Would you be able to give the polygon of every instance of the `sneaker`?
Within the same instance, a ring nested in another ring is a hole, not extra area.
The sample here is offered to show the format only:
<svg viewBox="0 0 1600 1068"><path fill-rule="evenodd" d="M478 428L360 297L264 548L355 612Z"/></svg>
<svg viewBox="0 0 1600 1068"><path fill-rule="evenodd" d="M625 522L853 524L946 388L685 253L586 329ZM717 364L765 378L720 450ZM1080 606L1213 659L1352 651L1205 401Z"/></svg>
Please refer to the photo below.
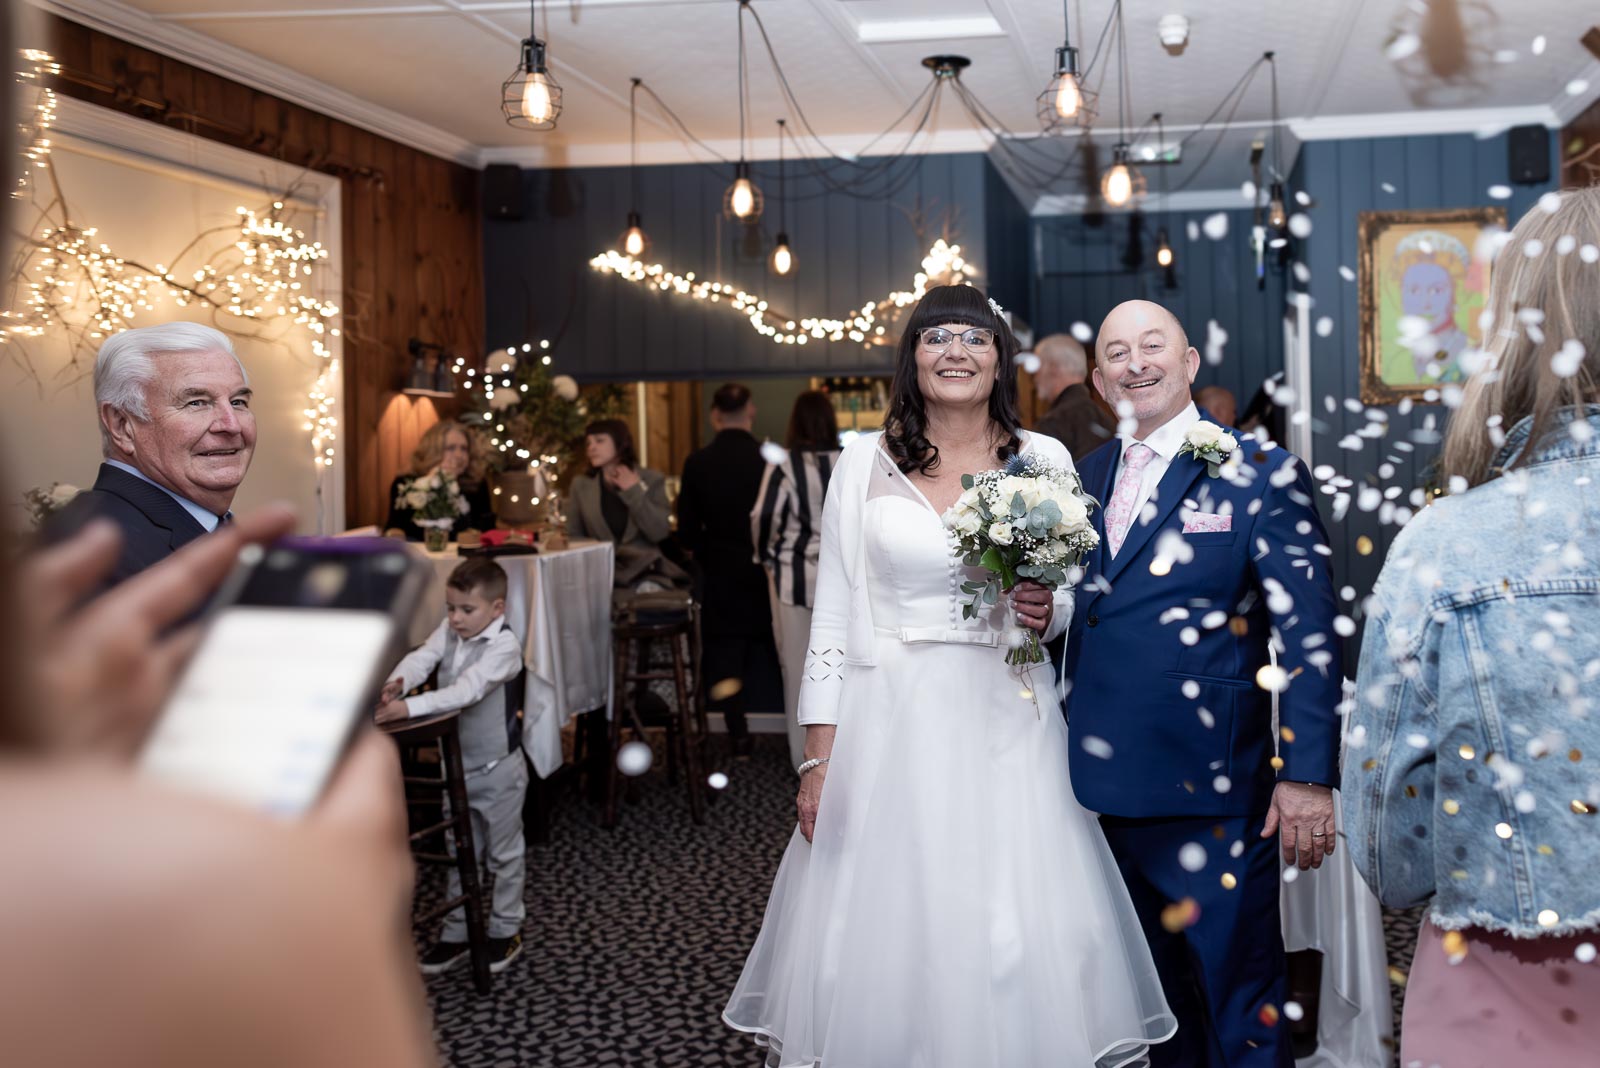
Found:
<svg viewBox="0 0 1600 1068"><path fill-rule="evenodd" d="M522 953L522 941L520 932L507 938L490 938L488 942L490 963L489 969L492 974L497 974L505 970Z"/></svg>
<svg viewBox="0 0 1600 1068"><path fill-rule="evenodd" d="M439 941L420 958L420 968L422 973L429 976L441 974L449 970L468 956L469 948L465 942L451 942Z"/></svg>

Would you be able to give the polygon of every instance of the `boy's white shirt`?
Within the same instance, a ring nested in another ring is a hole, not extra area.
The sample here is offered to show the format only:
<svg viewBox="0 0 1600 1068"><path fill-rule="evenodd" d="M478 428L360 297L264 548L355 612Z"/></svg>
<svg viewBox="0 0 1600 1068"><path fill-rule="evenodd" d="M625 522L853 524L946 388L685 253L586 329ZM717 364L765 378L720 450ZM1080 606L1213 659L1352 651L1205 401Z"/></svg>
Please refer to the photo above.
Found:
<svg viewBox="0 0 1600 1068"><path fill-rule="evenodd" d="M469 708L485 698L490 691L516 677L523 667L521 646L516 636L506 624L503 613L489 623L473 638L458 641L453 666L459 665L471 643L483 641L489 644L477 661L459 674L450 686L404 699L409 717L414 718L449 710ZM424 682L443 659L449 627L446 620L436 628L422 645L407 655L390 675L390 681L399 680L406 691Z"/></svg>
<svg viewBox="0 0 1600 1068"><path fill-rule="evenodd" d="M797 721L801 725L836 724L844 676L850 667L874 667L876 637L868 595L863 524L871 472L882 435L881 431L861 434L844 449L829 482L821 522L821 538L811 630L798 702ZM1076 470L1069 452L1057 439L1023 430L1024 447L1064 470ZM1052 641L1068 627L1076 598L1070 586L1054 591L1052 620L1041 641Z"/></svg>

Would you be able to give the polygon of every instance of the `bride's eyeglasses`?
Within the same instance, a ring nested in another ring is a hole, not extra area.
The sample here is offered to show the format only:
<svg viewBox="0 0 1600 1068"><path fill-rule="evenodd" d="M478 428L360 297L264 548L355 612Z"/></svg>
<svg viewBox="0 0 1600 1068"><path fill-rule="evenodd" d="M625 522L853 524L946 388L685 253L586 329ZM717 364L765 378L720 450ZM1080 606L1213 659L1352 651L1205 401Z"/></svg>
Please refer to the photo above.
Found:
<svg viewBox="0 0 1600 1068"><path fill-rule="evenodd" d="M959 338L965 351L973 353L986 353L993 347L995 340L995 331L983 328L973 328L959 334L943 328L934 327L922 329L919 333L919 341L923 348L931 352L942 353L949 349L953 342Z"/></svg>

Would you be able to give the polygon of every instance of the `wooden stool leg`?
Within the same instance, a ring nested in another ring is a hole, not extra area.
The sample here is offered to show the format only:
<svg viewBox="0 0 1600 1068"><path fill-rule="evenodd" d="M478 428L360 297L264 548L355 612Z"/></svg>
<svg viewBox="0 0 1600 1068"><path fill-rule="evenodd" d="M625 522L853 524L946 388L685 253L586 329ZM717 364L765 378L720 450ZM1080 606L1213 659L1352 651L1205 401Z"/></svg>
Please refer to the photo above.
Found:
<svg viewBox="0 0 1600 1068"><path fill-rule="evenodd" d="M488 944L483 914L483 897L478 875L478 865L457 728L453 722L441 740L445 768L446 788L451 808L452 826L458 872L466 901L464 905L470 957L475 989L481 994L489 994L491 987Z"/></svg>
<svg viewBox="0 0 1600 1068"><path fill-rule="evenodd" d="M627 677L628 649L629 642L625 639L615 644L615 667L616 673L613 689L615 699L608 734L608 757L606 769L606 799L601 825L605 829L613 829L617 822L617 802L620 785L617 759L621 744L622 725L627 713L628 691L624 683Z"/></svg>
<svg viewBox="0 0 1600 1068"><path fill-rule="evenodd" d="M677 699L673 717L673 732L678 743L682 744L691 813L694 824L704 824L704 806L701 792L702 784L694 746L690 743L690 726L692 711L691 701L686 675L686 667L680 644L675 635L671 643L675 686Z"/></svg>

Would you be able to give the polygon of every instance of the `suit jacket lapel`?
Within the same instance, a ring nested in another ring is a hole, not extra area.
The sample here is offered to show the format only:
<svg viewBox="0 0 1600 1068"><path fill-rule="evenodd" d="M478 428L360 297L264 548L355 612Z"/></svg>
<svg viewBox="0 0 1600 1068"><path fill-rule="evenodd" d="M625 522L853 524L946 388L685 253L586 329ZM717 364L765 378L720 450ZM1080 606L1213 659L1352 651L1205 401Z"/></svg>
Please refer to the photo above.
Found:
<svg viewBox="0 0 1600 1068"><path fill-rule="evenodd" d="M1084 557L1084 579L1079 592L1078 611L1086 610L1089 604L1100 592L1096 580L1105 573L1109 559L1106 552L1105 508L1113 486L1121 454L1120 444L1106 451L1110 454L1103 466L1103 472L1090 469L1084 481L1084 489L1097 499L1098 505L1093 511L1091 518L1094 528L1099 536L1099 544Z"/></svg>
<svg viewBox="0 0 1600 1068"><path fill-rule="evenodd" d="M1150 501L1157 510L1149 523L1141 523L1139 517L1135 516L1121 549L1105 569L1107 580L1113 580L1141 550L1187 495L1191 486L1207 469L1205 464L1192 456L1180 455L1173 459Z"/></svg>
<svg viewBox="0 0 1600 1068"><path fill-rule="evenodd" d="M137 507L154 525L168 532L170 548L175 550L206 533L205 528L175 499L162 488L107 464L102 464L94 488L122 498Z"/></svg>

